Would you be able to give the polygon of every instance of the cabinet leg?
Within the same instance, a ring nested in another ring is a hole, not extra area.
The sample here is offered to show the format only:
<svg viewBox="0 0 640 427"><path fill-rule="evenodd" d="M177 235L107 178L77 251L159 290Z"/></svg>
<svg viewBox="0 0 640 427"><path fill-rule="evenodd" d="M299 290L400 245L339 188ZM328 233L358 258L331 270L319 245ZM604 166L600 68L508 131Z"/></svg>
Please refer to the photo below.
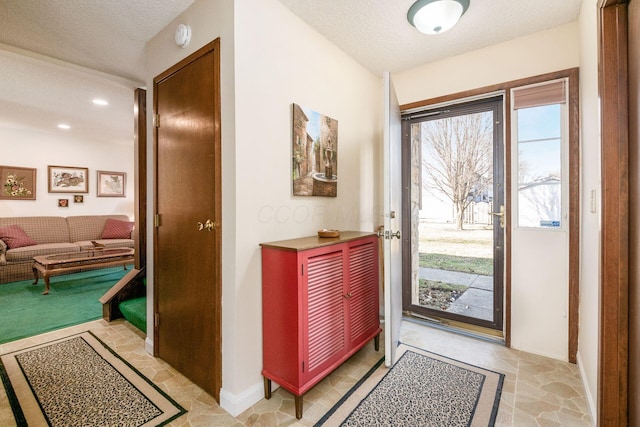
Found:
<svg viewBox="0 0 640 427"><path fill-rule="evenodd" d="M374 337L374 345L375 351L379 351L380 347L380 334L379 334Z"/></svg>
<svg viewBox="0 0 640 427"><path fill-rule="evenodd" d="M297 396L296 394L295 399L295 407L296 417L297 419L301 419L303 414L303 397L301 396Z"/></svg>
<svg viewBox="0 0 640 427"><path fill-rule="evenodd" d="M265 377L264 378L264 391L265 399L270 399L272 395L271 390L271 380Z"/></svg>

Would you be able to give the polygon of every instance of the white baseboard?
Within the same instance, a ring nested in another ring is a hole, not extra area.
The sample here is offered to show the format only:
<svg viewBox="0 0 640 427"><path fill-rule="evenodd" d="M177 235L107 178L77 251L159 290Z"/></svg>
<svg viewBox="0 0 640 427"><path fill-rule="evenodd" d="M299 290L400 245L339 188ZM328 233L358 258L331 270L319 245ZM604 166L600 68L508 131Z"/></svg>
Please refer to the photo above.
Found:
<svg viewBox="0 0 640 427"><path fill-rule="evenodd" d="M145 342L145 349L148 354L153 355L154 344L152 339L150 337L146 337Z"/></svg>
<svg viewBox="0 0 640 427"><path fill-rule="evenodd" d="M581 358L580 352L577 352L576 359L577 357L577 362L582 382L585 393L586 398L592 418L594 427L596 425L597 415L597 406L596 406L592 395L588 386L586 374L584 371L583 364Z"/></svg>
<svg viewBox="0 0 640 427"><path fill-rule="evenodd" d="M235 417L239 415L246 410L264 398L264 385L262 381L242 393L238 395L234 395L234 394L222 389L220 395L220 406L231 415ZM272 382L272 392L279 386Z"/></svg>

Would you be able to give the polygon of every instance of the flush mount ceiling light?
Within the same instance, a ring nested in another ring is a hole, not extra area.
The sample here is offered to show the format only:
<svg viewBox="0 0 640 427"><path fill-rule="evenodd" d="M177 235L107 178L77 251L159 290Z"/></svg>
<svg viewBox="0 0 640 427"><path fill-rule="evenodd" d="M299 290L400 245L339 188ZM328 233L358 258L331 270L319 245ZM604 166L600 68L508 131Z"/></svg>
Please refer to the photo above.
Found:
<svg viewBox="0 0 640 427"><path fill-rule="evenodd" d="M411 7L408 12L407 17L408 21L421 32L425 34L439 34L448 30L454 26L469 7L470 0L417 0Z"/></svg>
<svg viewBox="0 0 640 427"><path fill-rule="evenodd" d="M70 125L63 123L58 124L57 126L59 129L68 130L71 128Z"/></svg>
<svg viewBox="0 0 640 427"><path fill-rule="evenodd" d="M108 101L101 99L97 98L92 100L92 103L99 106L105 106L109 105Z"/></svg>

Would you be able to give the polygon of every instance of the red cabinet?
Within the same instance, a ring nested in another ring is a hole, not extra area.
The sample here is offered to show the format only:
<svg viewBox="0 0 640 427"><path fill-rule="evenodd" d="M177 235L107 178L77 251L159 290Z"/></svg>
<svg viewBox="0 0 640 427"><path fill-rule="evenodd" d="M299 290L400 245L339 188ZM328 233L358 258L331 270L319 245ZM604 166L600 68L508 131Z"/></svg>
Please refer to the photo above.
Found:
<svg viewBox="0 0 640 427"><path fill-rule="evenodd" d="M302 395L372 339L375 338L376 351L379 346L378 338L380 331L379 306L378 240L376 234L348 231L335 238L310 237L262 244L263 374L265 381L265 398L271 398L271 380L295 395L297 419L302 417Z"/></svg>

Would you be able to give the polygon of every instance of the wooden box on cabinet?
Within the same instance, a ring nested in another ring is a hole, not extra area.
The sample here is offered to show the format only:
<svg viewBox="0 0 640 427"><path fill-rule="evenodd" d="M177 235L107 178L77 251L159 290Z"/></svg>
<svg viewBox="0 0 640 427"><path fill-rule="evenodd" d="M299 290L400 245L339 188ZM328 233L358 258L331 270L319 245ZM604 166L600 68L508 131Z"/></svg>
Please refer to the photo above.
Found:
<svg viewBox="0 0 640 427"><path fill-rule="evenodd" d="M375 337L375 346L378 351L380 329L379 308L378 238L376 234L348 231L335 238L320 238L315 236L262 244L263 375L265 383L265 398L271 398L271 380L295 395L296 418L302 418L302 395Z"/></svg>

